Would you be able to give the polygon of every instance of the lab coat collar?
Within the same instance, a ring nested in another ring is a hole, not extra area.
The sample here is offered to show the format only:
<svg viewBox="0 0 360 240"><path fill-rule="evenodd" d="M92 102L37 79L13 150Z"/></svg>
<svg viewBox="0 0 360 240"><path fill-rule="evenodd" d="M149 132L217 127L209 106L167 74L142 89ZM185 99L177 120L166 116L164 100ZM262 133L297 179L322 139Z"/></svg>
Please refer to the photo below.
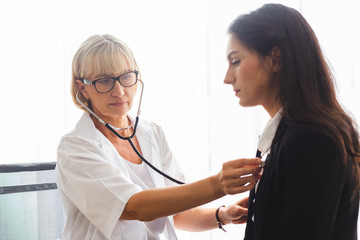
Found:
<svg viewBox="0 0 360 240"><path fill-rule="evenodd" d="M91 118L89 113L85 112L80 119L76 125L76 131L79 136L80 137L88 139L94 139L99 140L99 137L95 130L97 130L94 123Z"/></svg>
<svg viewBox="0 0 360 240"><path fill-rule="evenodd" d="M154 146L153 138L154 137L150 135L153 134L151 130L153 127L149 122L140 118L139 121L136 132L136 136L138 140L143 156L153 165L158 169L162 170L162 166L160 165L161 159L158 159L160 157L156 155L155 149L159 146ZM95 126L94 122L91 118L89 113L85 112L80 119L76 126L76 130L80 137L91 140L95 140L100 147L105 144L106 138ZM150 176L153 180L156 187L165 187L165 183L163 177L151 169L149 169ZM135 119L131 116L128 116L132 122ZM120 156L119 156L123 161L127 161ZM116 151L115 147L113 151ZM152 160L157 158L158 160Z"/></svg>
<svg viewBox="0 0 360 240"><path fill-rule="evenodd" d="M83 137L89 139L93 139L100 140L99 138L99 134L97 134L98 131L91 117L90 113L86 112L84 112L82 116L76 125L76 130L82 138ZM137 128L136 136L137 135L139 131L143 133L151 129L151 125L146 122L145 123L140 119ZM135 118L131 116L129 116L130 120L134 122ZM141 122L142 124L139 123Z"/></svg>

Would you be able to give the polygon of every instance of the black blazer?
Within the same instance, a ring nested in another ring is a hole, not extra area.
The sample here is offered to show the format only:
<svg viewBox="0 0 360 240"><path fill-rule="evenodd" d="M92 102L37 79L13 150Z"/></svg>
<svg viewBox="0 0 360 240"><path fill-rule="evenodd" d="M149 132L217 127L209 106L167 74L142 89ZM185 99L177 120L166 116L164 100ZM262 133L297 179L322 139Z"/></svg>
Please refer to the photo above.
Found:
<svg viewBox="0 0 360 240"><path fill-rule="evenodd" d="M291 126L282 118L272 143L270 154L267 158L263 174L255 194L254 189L250 192L248 217L244 240L357 240L357 223L359 204L359 192L353 199L351 194L354 185L353 176L350 163L346 167L336 156L335 144L330 138L316 129L305 126Z"/></svg>

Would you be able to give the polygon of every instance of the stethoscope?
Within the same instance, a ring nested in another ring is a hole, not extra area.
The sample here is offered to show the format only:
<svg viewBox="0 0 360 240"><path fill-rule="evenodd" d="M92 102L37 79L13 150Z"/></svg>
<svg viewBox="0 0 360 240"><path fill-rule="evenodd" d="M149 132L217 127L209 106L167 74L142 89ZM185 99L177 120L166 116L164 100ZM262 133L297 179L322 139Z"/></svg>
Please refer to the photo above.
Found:
<svg viewBox="0 0 360 240"><path fill-rule="evenodd" d="M154 166L142 156L142 154L138 151L136 147L132 141L132 138L135 136L137 127L139 121L140 109L142 98L144 86L144 84L139 78L138 80L142 85L140 98L138 108L137 115L135 119L130 126L129 126L125 128L118 128L104 121L98 116L88 107L79 99L79 92L77 92L76 97L77 101L92 115L102 124L118 137L123 140L127 140L130 144L134 151L148 166L161 175L174 182L178 184L184 184L184 182L175 179L160 170ZM133 132L130 136L126 137L121 136L116 130L126 130L131 128L132 126L133 128Z"/></svg>

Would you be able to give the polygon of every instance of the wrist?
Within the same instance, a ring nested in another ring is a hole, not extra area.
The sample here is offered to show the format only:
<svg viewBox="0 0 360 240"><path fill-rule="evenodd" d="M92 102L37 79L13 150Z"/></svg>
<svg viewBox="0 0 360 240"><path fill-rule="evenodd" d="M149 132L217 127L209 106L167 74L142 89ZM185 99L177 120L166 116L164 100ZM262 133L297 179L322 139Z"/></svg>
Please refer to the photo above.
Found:
<svg viewBox="0 0 360 240"><path fill-rule="evenodd" d="M222 207L222 205L219 209L219 218L224 226L225 225L226 225L232 222L231 219L230 220L226 212L227 207L226 206Z"/></svg>
<svg viewBox="0 0 360 240"><path fill-rule="evenodd" d="M220 198L226 195L226 194L222 185L218 176L219 175L215 175L211 177L210 176L212 183L211 187L212 186L214 186L214 195L216 199Z"/></svg>
<svg viewBox="0 0 360 240"><path fill-rule="evenodd" d="M220 216L220 215L224 215L220 213L223 211L220 211L226 207L223 205L218 208L217 209L215 213L215 217L218 225L218 228L224 231L225 233L226 231L223 227L224 224L225 226L225 221L224 223Z"/></svg>

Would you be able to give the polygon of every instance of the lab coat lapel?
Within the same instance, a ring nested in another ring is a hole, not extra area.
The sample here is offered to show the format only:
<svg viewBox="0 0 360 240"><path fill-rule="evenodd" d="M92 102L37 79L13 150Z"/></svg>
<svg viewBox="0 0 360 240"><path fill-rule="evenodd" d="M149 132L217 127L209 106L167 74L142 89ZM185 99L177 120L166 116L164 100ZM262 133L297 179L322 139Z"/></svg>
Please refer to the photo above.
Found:
<svg viewBox="0 0 360 240"><path fill-rule="evenodd" d="M160 164L160 159L158 159L158 155L156 150L157 146L155 146L154 142L146 128L146 126L140 126L140 121L139 124L136 135L143 155L146 160L150 162L153 166L160 170L162 170L162 168ZM163 177L152 169L150 166L147 166L149 170L149 173L157 188L160 187L165 187L165 183Z"/></svg>

